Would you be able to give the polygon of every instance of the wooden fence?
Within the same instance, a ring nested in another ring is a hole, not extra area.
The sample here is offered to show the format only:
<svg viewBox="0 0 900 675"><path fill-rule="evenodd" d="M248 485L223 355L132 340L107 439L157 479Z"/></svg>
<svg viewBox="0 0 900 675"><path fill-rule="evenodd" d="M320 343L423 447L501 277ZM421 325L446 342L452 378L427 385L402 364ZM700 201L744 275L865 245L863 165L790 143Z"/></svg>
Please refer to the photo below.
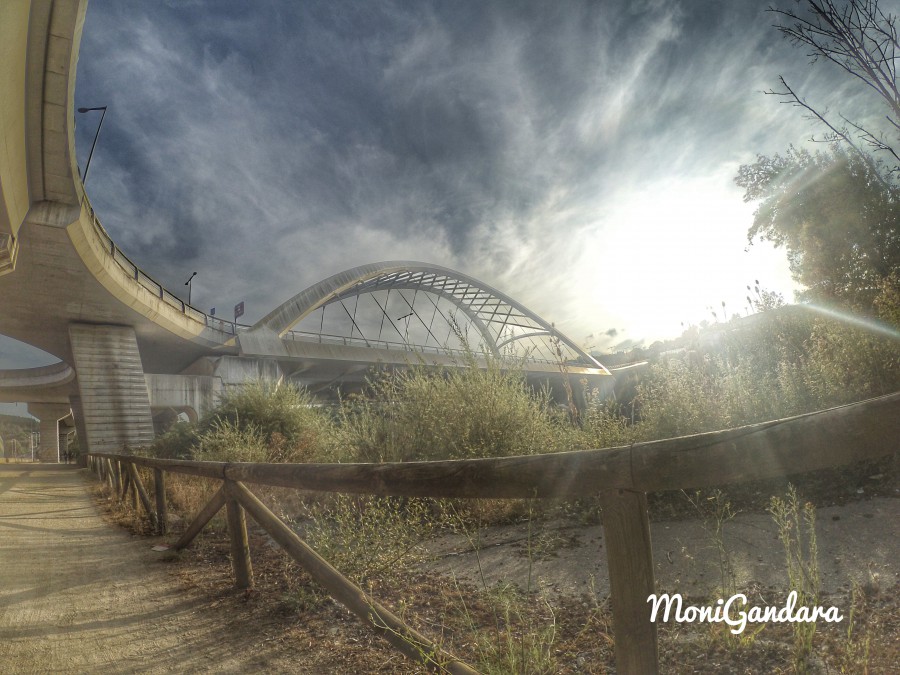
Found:
<svg viewBox="0 0 900 675"><path fill-rule="evenodd" d="M617 671L623 673L658 673L657 633L647 599L655 590L646 494L650 492L694 488L778 477L892 455L900 446L900 397L899 393L800 416L727 430L608 449L506 458L375 464L272 464L206 462L156 459L122 454L89 453L89 465L123 499L129 495L136 509L142 507L161 534L166 529L165 471L222 480L222 485L173 546L184 549L224 505L230 538L233 570L237 588L252 586L252 569L246 529L245 511L330 594L407 656L432 668L451 673L475 673L472 668L408 626L333 568L250 492L245 483L316 491L374 495L446 498L573 498L599 494L609 570ZM155 491L152 502L135 467L153 469Z"/></svg>

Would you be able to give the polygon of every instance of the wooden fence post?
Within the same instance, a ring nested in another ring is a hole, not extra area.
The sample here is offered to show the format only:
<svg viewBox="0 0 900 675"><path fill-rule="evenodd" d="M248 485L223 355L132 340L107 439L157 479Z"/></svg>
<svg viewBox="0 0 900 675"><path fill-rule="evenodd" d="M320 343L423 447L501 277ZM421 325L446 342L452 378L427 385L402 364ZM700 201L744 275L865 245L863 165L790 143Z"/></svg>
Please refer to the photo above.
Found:
<svg viewBox="0 0 900 675"><path fill-rule="evenodd" d="M165 534L167 529L167 506L165 498L165 474L163 470L158 468L154 468L154 486L157 520L157 532L161 535Z"/></svg>
<svg viewBox="0 0 900 675"><path fill-rule="evenodd" d="M135 495L133 495L133 506L137 512L137 503L138 497L154 529L157 529L157 515L156 511L152 506L145 488L138 472L137 466L130 461L127 465L129 477L131 478L132 486L135 491Z"/></svg>
<svg viewBox="0 0 900 675"><path fill-rule="evenodd" d="M108 458L104 461L106 461L109 470L108 475L110 486L117 498L120 498L118 494L121 486L120 479L120 475L118 469L118 462Z"/></svg>
<svg viewBox="0 0 900 675"><path fill-rule="evenodd" d="M127 497L129 488L131 487L131 483L130 476L126 469L127 465L122 461L113 459L115 475L119 485L121 485L121 495L120 499L123 500Z"/></svg>
<svg viewBox="0 0 900 675"><path fill-rule="evenodd" d="M122 467L126 468L123 472L125 475L127 481L128 479L131 492L131 507L137 516L139 509L139 494L136 481L137 476L134 466L129 462L123 462Z"/></svg>
<svg viewBox="0 0 900 675"><path fill-rule="evenodd" d="M120 463L116 460L116 470L121 482L121 488L119 496L119 501L124 501L127 497L129 489L131 486L131 482L130 475L126 472L122 472Z"/></svg>
<svg viewBox="0 0 900 675"><path fill-rule="evenodd" d="M225 480L226 500L226 516L231 548L232 565L235 578L235 586L240 589L251 588L253 584L252 569L244 508L238 501L233 493L234 482Z"/></svg>
<svg viewBox="0 0 900 675"><path fill-rule="evenodd" d="M219 511L224 505L226 501L225 489L223 484L217 491L210 500L203 508L185 530L180 537L172 547L176 551L181 550L191 543L191 542L200 532L203 528Z"/></svg>
<svg viewBox="0 0 900 675"><path fill-rule="evenodd" d="M620 489L600 492L600 498L609 574L617 672L624 674L656 675L658 671L657 625L652 622L648 597L655 592L652 552L646 494L629 490Z"/></svg>

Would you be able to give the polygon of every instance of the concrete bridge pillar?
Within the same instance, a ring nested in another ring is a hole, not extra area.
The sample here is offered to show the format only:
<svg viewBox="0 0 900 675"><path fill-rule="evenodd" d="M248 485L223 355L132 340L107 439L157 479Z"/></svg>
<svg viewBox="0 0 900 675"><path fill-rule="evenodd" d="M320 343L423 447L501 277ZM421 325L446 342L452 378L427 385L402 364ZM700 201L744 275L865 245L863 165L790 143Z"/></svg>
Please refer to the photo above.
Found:
<svg viewBox="0 0 900 675"><path fill-rule="evenodd" d="M82 452L122 452L124 447L134 448L149 445L153 440L153 427L148 392L134 329L126 326L82 324L70 324L69 334L78 384L81 422L78 426Z"/></svg>
<svg viewBox="0 0 900 675"><path fill-rule="evenodd" d="M60 462L60 427L59 422L71 414L70 406L63 404L42 403L38 404L28 403L28 412L39 419L40 443L34 454L36 458L43 462Z"/></svg>

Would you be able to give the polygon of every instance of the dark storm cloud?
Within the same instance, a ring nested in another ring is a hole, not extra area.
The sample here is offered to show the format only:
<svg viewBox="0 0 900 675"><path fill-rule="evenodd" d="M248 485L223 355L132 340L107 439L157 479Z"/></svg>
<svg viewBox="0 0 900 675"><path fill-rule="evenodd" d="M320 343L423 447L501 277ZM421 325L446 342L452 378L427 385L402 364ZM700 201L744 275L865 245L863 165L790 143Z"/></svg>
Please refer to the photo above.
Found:
<svg viewBox="0 0 900 675"><path fill-rule="evenodd" d="M88 181L89 194L111 235L137 262L177 292L191 271L200 270L193 293L199 304L226 306L245 299L252 320L305 286L343 268L379 259L418 258L457 268L485 279L543 312L570 313L580 301L564 283L546 282L549 271L564 270L582 254L583 236L602 236L598 218L622 190L671 176L735 166L761 152L779 151L798 138L804 124L759 93L790 67L801 73L801 83L818 87L776 35L758 3L637 1L495 2L164 2L91 0L82 44L76 105L110 105ZM78 148L83 167L97 119L79 115Z"/></svg>

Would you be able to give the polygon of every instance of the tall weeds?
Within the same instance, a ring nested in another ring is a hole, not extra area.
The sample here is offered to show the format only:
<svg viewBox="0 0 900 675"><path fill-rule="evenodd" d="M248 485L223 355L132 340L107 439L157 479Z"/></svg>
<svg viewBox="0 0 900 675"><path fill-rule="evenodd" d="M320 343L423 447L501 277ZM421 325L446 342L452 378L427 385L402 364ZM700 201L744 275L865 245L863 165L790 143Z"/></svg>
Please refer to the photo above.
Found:
<svg viewBox="0 0 900 675"><path fill-rule="evenodd" d="M724 325L679 355L659 359L638 389L637 403L641 419L634 432L637 440L657 439L739 426L798 414L900 390L900 340L884 336L829 318L820 318L803 308L786 307L760 316L749 325Z"/></svg>
<svg viewBox="0 0 900 675"><path fill-rule="evenodd" d="M801 504L795 488L791 485L785 498L771 497L770 511L777 526L784 550L790 590L797 593L796 607L814 608L820 603L820 579L818 563L818 550L815 526L815 507L810 503ZM793 664L796 673L808 673L808 663L812 650L812 643L816 628L816 622L796 622L791 624L794 635L794 645Z"/></svg>
<svg viewBox="0 0 900 675"><path fill-rule="evenodd" d="M476 457L522 455L564 450L572 434L564 412L555 408L547 392L534 392L527 386L523 374L515 365L486 356L483 368L474 363L439 371L419 367L379 374L371 378L368 395L347 400L341 407L339 421L345 457L358 461L400 461L471 458Z"/></svg>

